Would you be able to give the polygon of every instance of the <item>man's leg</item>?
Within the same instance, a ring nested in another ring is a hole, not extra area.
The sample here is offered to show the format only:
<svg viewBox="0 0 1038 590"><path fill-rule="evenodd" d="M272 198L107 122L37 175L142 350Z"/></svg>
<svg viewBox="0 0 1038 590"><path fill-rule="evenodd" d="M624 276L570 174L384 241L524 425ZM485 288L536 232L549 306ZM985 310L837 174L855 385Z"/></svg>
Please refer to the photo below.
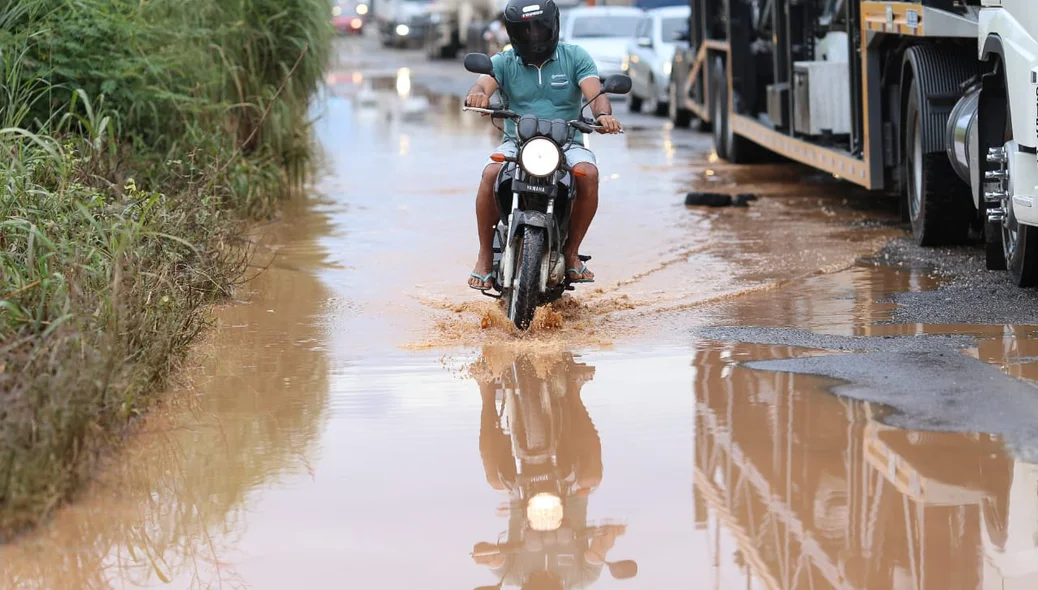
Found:
<svg viewBox="0 0 1038 590"><path fill-rule="evenodd" d="M493 242L494 232L498 219L498 214L493 194L495 182L502 165L497 163L493 163L486 166L483 172L476 199L476 212L479 243L479 251L473 273L485 278L493 269ZM494 285L491 278L484 282L476 277L470 277L469 285L474 288L488 289Z"/></svg>
<svg viewBox="0 0 1038 590"><path fill-rule="evenodd" d="M573 202L568 238L563 250L566 261L567 269L575 269L579 271L583 266L578 257L580 246L590 226L598 208L598 168L590 162L580 162L574 166L574 174L577 191L577 197ZM594 274L586 269L583 274L570 272L566 275L572 280L589 280L594 278Z"/></svg>

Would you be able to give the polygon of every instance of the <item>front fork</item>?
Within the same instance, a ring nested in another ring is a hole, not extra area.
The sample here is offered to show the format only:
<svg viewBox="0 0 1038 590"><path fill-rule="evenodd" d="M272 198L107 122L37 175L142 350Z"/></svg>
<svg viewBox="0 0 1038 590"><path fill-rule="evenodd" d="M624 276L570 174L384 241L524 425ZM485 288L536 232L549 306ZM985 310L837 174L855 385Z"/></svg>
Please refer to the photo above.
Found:
<svg viewBox="0 0 1038 590"><path fill-rule="evenodd" d="M501 262L501 289L505 290L513 287L515 268L515 241L520 227L512 223L513 217L519 206L519 192L513 192L511 209L506 221L506 233ZM551 253L554 249L554 236L550 230L546 230L547 242L541 264L539 292L544 293L547 289L547 284L550 274ZM549 198L546 210L548 219L553 219L555 198Z"/></svg>
<svg viewBox="0 0 1038 590"><path fill-rule="evenodd" d="M519 196L518 192L513 192L512 202L510 212L506 220L506 237L502 254L501 287L503 291L512 287L515 263L514 256L515 247L514 243L515 239L514 233L516 228L513 228L512 219L519 206Z"/></svg>

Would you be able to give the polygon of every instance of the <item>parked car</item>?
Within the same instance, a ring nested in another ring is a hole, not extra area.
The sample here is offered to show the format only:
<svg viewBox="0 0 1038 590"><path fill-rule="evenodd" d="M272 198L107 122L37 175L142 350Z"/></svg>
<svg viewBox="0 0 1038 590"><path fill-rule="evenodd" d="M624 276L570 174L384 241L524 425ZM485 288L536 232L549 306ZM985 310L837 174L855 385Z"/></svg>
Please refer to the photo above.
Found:
<svg viewBox="0 0 1038 590"><path fill-rule="evenodd" d="M688 0L636 0L633 4L633 6L645 10L674 6L682 6L689 7L690 5Z"/></svg>
<svg viewBox="0 0 1038 590"><path fill-rule="evenodd" d="M687 30L690 16L690 6L686 5L648 10L637 26L636 37L628 42L624 65L632 81L632 92L627 96L631 112L645 111L660 116L668 114L669 88L673 60L679 37Z"/></svg>
<svg viewBox="0 0 1038 590"><path fill-rule="evenodd" d="M560 35L561 40L583 47L596 62L601 77L622 73L622 65L628 39L633 39L638 25L645 13L641 10L630 6L595 6L573 8L566 11Z"/></svg>
<svg viewBox="0 0 1038 590"><path fill-rule="evenodd" d="M337 0L332 3L332 23L337 32L344 34L361 34L371 7L367 2L363 2L358 0Z"/></svg>
<svg viewBox="0 0 1038 590"><path fill-rule="evenodd" d="M394 46L399 47L410 45L416 45L424 42L427 30L430 25L430 8L431 0L378 0L375 10L377 28L382 45L386 47Z"/></svg>

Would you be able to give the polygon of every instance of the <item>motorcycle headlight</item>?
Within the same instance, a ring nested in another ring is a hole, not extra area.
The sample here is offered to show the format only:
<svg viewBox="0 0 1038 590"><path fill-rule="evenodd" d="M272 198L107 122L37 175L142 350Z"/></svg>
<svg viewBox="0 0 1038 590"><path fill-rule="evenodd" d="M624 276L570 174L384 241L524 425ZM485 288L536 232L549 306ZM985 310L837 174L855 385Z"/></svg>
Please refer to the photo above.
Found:
<svg viewBox="0 0 1038 590"><path fill-rule="evenodd" d="M557 170L561 162L561 154L559 149L552 141L545 138L535 138L525 143L519 155L519 162L523 169L530 175L540 177L548 176Z"/></svg>
<svg viewBox="0 0 1038 590"><path fill-rule="evenodd" d="M557 530L561 527L563 516L563 505L561 500L558 496L548 493L539 493L530 498L527 505L527 518L531 528L535 531L541 532Z"/></svg>

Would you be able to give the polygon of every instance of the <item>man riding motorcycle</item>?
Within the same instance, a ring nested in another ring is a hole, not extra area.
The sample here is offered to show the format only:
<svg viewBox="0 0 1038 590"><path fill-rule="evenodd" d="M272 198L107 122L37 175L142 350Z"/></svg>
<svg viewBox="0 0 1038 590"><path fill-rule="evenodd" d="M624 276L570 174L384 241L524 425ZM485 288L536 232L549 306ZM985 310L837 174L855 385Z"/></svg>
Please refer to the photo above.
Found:
<svg viewBox="0 0 1038 590"><path fill-rule="evenodd" d="M560 19L555 0L509 0L502 15L512 48L494 55L492 60L494 76L482 75L468 93L464 104L469 107L488 108L492 94L498 91L508 100L510 109L521 115L530 114L541 118L572 120L579 118L582 105L581 96L590 101L594 119L601 128L600 133L620 133L621 125L613 115L609 98L601 93L601 81L594 61L582 47L559 42ZM566 163L573 169L578 196L573 203L568 240L563 249L566 260L566 277L571 282L592 282L595 276L579 258L579 248L598 208L598 172L594 153L582 146L578 135L577 142L565 151ZM476 265L469 279L469 287L485 291L494 286L493 255L494 230L499 218L493 196L495 181L503 166L490 160L484 169L476 201L479 249ZM514 121L506 121L504 142L494 152L514 157L517 152L516 128Z"/></svg>

